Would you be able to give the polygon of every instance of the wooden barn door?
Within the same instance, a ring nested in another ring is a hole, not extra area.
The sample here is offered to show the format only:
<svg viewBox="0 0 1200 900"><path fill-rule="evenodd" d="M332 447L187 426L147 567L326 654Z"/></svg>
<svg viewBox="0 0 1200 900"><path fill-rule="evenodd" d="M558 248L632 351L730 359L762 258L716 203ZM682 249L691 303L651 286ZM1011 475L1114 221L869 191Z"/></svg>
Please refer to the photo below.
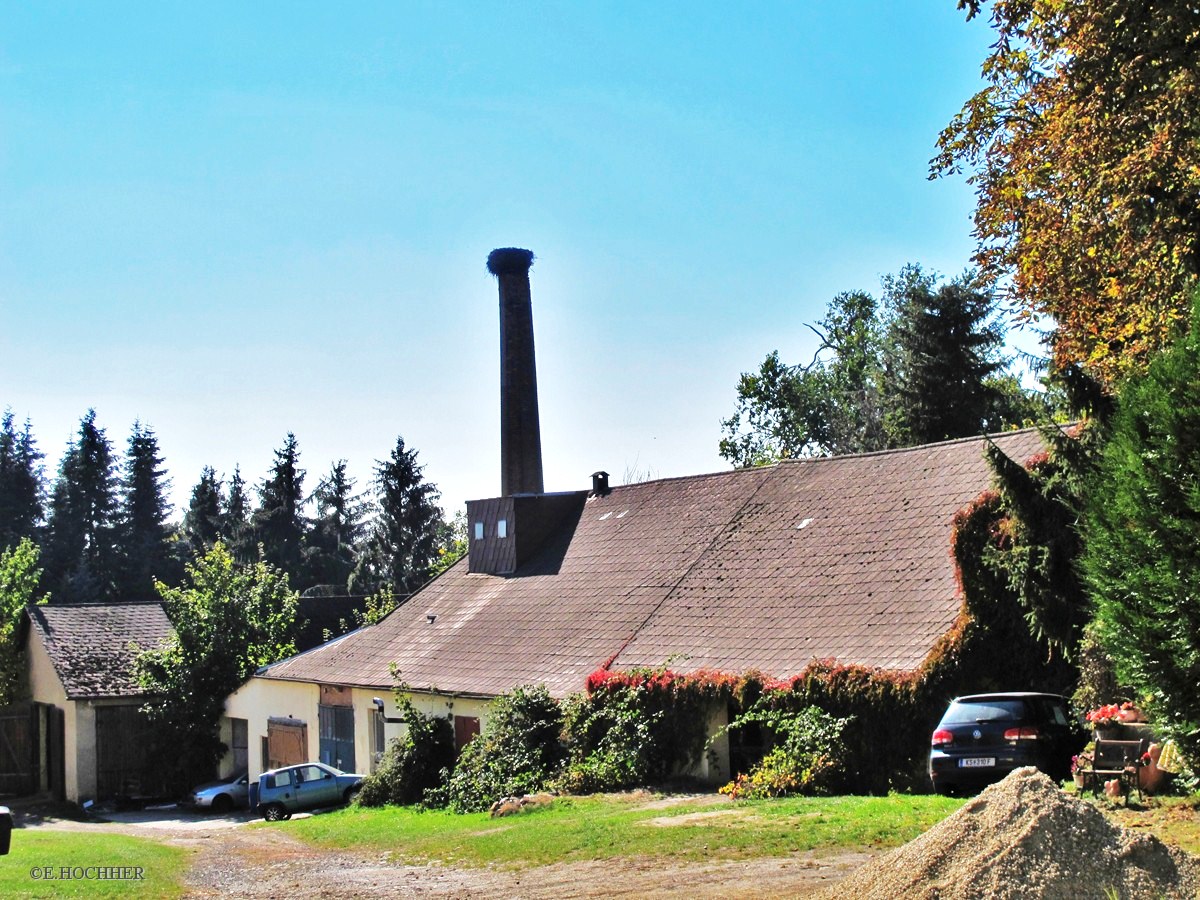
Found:
<svg viewBox="0 0 1200 900"><path fill-rule="evenodd" d="M268 764L271 769L302 763L308 761L307 724L303 721L295 719L271 718L268 722Z"/></svg>
<svg viewBox="0 0 1200 900"><path fill-rule="evenodd" d="M35 792L38 787L39 775L37 765L37 723L34 705L29 702L0 708L0 794L27 795Z"/></svg>

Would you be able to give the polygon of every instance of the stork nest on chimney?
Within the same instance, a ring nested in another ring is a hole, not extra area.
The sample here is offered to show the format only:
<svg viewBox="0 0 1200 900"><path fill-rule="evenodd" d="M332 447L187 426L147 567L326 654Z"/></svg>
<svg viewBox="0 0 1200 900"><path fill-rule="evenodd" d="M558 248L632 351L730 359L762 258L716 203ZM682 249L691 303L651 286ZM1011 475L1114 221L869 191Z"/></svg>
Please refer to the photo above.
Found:
<svg viewBox="0 0 1200 900"><path fill-rule="evenodd" d="M534 260L534 254L530 250L518 248L497 248L490 253L487 260L488 271L495 276L510 274L523 274L527 272Z"/></svg>

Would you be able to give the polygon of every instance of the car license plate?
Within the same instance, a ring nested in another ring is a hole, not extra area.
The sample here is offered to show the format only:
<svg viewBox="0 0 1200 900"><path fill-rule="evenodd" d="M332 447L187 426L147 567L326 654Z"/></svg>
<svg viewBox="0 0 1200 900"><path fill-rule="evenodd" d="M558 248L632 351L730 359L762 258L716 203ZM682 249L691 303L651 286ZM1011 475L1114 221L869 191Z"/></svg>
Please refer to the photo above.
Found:
<svg viewBox="0 0 1200 900"><path fill-rule="evenodd" d="M995 766L995 758L975 757L977 758L963 758L958 761L958 765L964 768L991 767Z"/></svg>

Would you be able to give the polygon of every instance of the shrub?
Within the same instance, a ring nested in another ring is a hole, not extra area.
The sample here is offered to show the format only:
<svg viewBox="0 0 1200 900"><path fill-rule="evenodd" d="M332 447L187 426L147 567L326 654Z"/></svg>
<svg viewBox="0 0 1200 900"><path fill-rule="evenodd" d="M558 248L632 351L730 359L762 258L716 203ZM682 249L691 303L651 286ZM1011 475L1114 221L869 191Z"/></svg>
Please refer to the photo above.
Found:
<svg viewBox="0 0 1200 900"><path fill-rule="evenodd" d="M427 716L419 712L407 697L397 692L397 703L406 726L406 733L390 742L376 772L365 779L357 802L368 807L387 804L408 805L424 802L426 794L441 786L454 759L454 740L451 725L446 718Z"/></svg>
<svg viewBox="0 0 1200 900"><path fill-rule="evenodd" d="M774 741L774 745L758 764L719 790L735 799L776 797L799 793L808 794L824 793L828 790L839 765L838 747L843 732L850 719L834 717L815 706L794 710L779 705L781 696L766 695L721 731L739 730L751 724L763 727Z"/></svg>
<svg viewBox="0 0 1200 900"><path fill-rule="evenodd" d="M655 727L663 717L663 711L645 709L646 687L638 686L574 696L568 701L565 718L570 757L567 768L555 786L568 793L587 793L616 790L649 783L652 771L662 768L654 760L662 755L655 743Z"/></svg>
<svg viewBox="0 0 1200 900"><path fill-rule="evenodd" d="M708 671L680 674L661 668L616 672L600 668L587 679L587 694L571 698L566 707L566 729L571 761L558 787L576 793L620 789L663 782L698 763L704 751L709 710L759 690L761 677L755 673L732 675Z"/></svg>
<svg viewBox="0 0 1200 900"><path fill-rule="evenodd" d="M542 790L559 771L566 752L560 739L564 717L558 703L543 686L518 688L493 700L486 726L481 734L464 747L444 792L445 802L457 812L482 811L502 797L522 794Z"/></svg>

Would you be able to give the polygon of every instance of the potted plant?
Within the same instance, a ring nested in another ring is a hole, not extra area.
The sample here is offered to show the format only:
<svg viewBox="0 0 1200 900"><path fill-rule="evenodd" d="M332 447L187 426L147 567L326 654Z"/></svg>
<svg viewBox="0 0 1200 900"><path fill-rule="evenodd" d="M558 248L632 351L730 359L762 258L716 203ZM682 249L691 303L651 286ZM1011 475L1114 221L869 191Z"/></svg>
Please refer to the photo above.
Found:
<svg viewBox="0 0 1200 900"><path fill-rule="evenodd" d="M1117 704L1106 704L1088 712L1085 719L1094 728L1097 738L1112 739L1119 736L1121 723L1120 708Z"/></svg>

